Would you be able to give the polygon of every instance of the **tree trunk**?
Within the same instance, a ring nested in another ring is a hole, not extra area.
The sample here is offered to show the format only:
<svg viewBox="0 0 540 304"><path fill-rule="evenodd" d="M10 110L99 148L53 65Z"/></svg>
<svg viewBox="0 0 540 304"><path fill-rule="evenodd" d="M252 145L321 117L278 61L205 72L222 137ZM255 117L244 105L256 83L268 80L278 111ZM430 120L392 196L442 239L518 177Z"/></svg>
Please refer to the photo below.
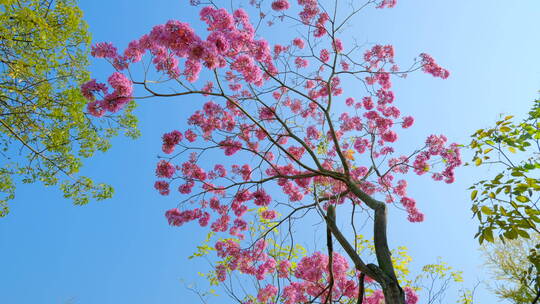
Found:
<svg viewBox="0 0 540 304"><path fill-rule="evenodd" d="M364 192L354 183L348 183L349 189L369 207L375 212L374 225L374 246L378 265L370 264L366 265L351 244L343 235L337 226L334 219L327 216L326 221L329 229L355 265L356 269L364 273L376 281L380 284L385 298L385 304L405 304L405 296L403 291L398 282L391 259L391 255L387 240L386 230L387 220L387 207L385 203L375 200Z"/></svg>

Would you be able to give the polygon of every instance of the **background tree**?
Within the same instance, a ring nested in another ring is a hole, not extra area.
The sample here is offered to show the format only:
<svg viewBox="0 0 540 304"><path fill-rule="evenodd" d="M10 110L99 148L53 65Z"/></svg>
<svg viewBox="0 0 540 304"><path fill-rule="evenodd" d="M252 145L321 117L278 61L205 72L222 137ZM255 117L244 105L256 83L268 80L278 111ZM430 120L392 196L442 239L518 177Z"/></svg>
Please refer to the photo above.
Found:
<svg viewBox="0 0 540 304"><path fill-rule="evenodd" d="M84 111L86 102L79 89L81 83L88 80L89 75L87 71L90 36L80 10L74 0L1 0L0 5L0 148L3 157L0 172L0 190L4 196L0 199L0 217L8 213L7 201L14 199L16 182L31 183L39 181L48 186L60 183L65 197L72 198L75 204L86 204L91 197L100 200L112 196L112 188L104 184L96 184L89 178L77 175L82 163L81 159L89 157L97 150L104 151L109 147L108 139L123 128L129 136L136 137L135 120L131 114L131 107L120 116L111 116L98 122Z"/></svg>
<svg viewBox="0 0 540 304"><path fill-rule="evenodd" d="M522 286L514 290L524 292L520 299L530 299L531 295L527 293L531 288L536 291L532 299L537 302L540 295L540 281L538 277L540 266L540 261L538 257L540 245L538 240L540 217L540 210L537 204L540 199L540 182L538 178L540 171L540 101L536 100L526 119L521 122L514 122L513 116L509 115L496 122L495 127L477 130L469 146L476 151L472 160L476 166L489 166L492 171L495 167L496 175L491 179L482 180L472 186L471 198L473 202L472 211L480 222L479 229L476 235L481 243L484 241L495 242L494 234L504 243L509 240L517 240L509 245L513 252L528 252L528 258L520 260L527 263L520 268L527 271L522 276L523 280L513 279L516 283L521 281ZM501 266L500 272L505 272L507 258L503 255L501 245L494 245L486 247L494 251L488 255L488 264L493 265L489 258L500 255L503 260L496 265ZM515 293L512 299L517 301L519 297Z"/></svg>
<svg viewBox="0 0 540 304"><path fill-rule="evenodd" d="M486 259L486 266L490 269L494 279L496 280L490 287L501 299L518 304L528 304L537 302L538 292L538 282L539 276L537 267L534 266L538 264L538 249L537 247L540 242L540 235L536 234L532 234L531 238L527 239L523 238L512 240L506 240L505 242L497 241L493 243L486 243L481 247Z"/></svg>
<svg viewBox="0 0 540 304"><path fill-rule="evenodd" d="M396 1L367 1L361 5L303 0L294 9L284 0L270 2L250 1L251 7L227 10L211 0L200 12L201 20L207 24L207 38L203 38L188 24L175 20L154 27L150 33L130 43L121 54L110 43L99 43L94 48L94 56L108 59L116 70L107 80L114 92L108 93L106 84L92 80L82 86L83 95L89 99L88 111L96 116L118 112L134 97L133 84L145 92L136 98L202 95L210 100L187 119L192 128L182 132L175 130L163 135L163 158L157 163L155 188L163 195L170 195L171 183L179 183L178 190L185 197L178 207L165 212L169 223L176 226L197 220L201 227L210 227L208 244L200 248L202 254L216 251L218 259L210 279L216 284L220 283L238 303L380 303L417 303L418 298L413 288L402 288L397 275L386 233L388 205L393 205L406 212L410 222L421 222L424 216L406 193L407 181L396 177L411 170L420 175L428 173L437 181L454 182L453 169L461 164L458 147L441 135L430 135L419 150L396 156L397 127L409 128L414 118L402 114L394 104L391 79L418 70L446 79L450 73L435 63L431 56L422 53L409 69L400 69L394 61L394 51L391 45L375 45L366 49L354 45L346 49L341 37L349 20L366 7L391 8ZM310 220L324 224L324 251L303 252L301 236L294 231L294 223L309 225ZM370 259L359 252L358 231L359 217L372 223L375 257ZM286 28L295 27L299 35L272 45L260 36L265 27L283 24ZM356 82L355 91L343 98L346 79ZM248 10L256 20L250 23ZM157 73L148 70L152 64Z"/></svg>

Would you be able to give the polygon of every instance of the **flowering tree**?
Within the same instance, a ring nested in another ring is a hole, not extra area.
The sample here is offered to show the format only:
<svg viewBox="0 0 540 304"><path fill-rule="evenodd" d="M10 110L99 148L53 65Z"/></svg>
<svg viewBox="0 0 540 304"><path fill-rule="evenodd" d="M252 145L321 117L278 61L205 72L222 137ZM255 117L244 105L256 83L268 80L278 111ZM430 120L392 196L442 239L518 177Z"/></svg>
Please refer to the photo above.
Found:
<svg viewBox="0 0 540 304"><path fill-rule="evenodd" d="M110 61L116 70L107 81L113 91L109 93L107 85L93 80L83 85L82 92L89 100L88 111L96 116L117 113L133 98L188 96L198 94L209 100L188 118L189 129L182 132L175 130L163 135L163 158L157 163L155 188L163 195L169 195L173 184L184 198L178 207L167 211L165 215L171 225L180 226L192 221L209 230L217 240L202 248L202 255L215 250L218 259L210 279L215 283L223 282L232 297L240 303L381 303L417 303L418 298L413 288L400 286L387 240L387 210L391 205L405 211L410 222L422 222L424 217L413 199L406 195L407 181L400 177L412 171L419 175L430 174L435 181L454 182L454 168L461 164L458 145L448 143L444 135L430 135L419 150L406 154L394 152L398 129L411 127L414 118L402 114L394 104L391 79L419 70L443 79L450 75L428 55L422 53L408 69L400 69L394 61L394 48L389 45L374 45L366 49L354 45L346 49L340 37L346 26L358 12L369 7L390 8L397 4L392 0L371 0L359 6L352 4L342 8L339 0L327 5L314 0L299 0L296 8L285 0L272 2L252 1L246 9L222 8L212 0L200 10L200 18L207 26L207 32L198 34L189 24L174 20L154 27L150 33L132 41L122 54L109 42L94 45L93 55ZM325 250L302 253L293 225L318 217L326 228ZM370 264L360 252L356 225L361 211L372 219L375 263ZM298 36L272 44L261 37L264 27L291 26L298 28ZM252 279L254 289L232 287L231 283L238 274ZM354 95L345 93L342 83L347 77L358 83ZM158 80L151 79L144 59L145 53L159 76ZM134 64L140 62L146 67L141 75L134 72ZM134 97L134 86L141 88L141 96ZM200 1L190 1L194 5L201 5Z"/></svg>

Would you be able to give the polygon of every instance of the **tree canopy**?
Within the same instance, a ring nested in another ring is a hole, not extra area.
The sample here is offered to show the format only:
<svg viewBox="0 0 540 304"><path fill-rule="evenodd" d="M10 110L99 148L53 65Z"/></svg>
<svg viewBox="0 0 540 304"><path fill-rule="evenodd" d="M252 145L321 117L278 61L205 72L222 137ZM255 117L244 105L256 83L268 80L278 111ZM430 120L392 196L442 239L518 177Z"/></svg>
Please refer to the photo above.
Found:
<svg viewBox="0 0 540 304"><path fill-rule="evenodd" d="M82 164L82 159L90 157L97 151L105 151L110 147L109 139L121 129L130 137L137 136L136 121L131 114L132 106L123 114L97 121L85 112L86 101L79 90L80 84L89 79L88 62L90 36L85 22L75 0L0 0L0 149L2 156L0 171L0 192L4 195L0 200L0 216L5 216L9 210L7 202L15 197L16 184L20 182L27 183L41 182L47 186L60 184L65 197L72 199L75 204L85 204L92 198L99 200L112 196L112 188L106 184L96 183L91 179L78 174Z"/></svg>
<svg viewBox="0 0 540 304"><path fill-rule="evenodd" d="M412 197L407 194L407 174L427 175L436 181L454 182L454 168L461 164L459 146L448 142L444 135L432 134L418 144L419 148L412 151L397 151L398 132L413 126L414 118L399 111L391 80L418 70L445 80L450 74L428 54L422 53L404 70L394 60L394 49L391 45L351 46L341 39L349 21L369 6L380 9L391 8L396 4L393 0L369 1L356 6L335 0L328 7L314 0L299 1L295 8L286 0L272 2L252 1L245 7L223 7L215 0L200 9L200 18L207 26L207 32L199 32L190 24L175 19L156 26L147 34L133 41L121 52L111 43L99 43L94 46L93 56L109 60L115 69L105 83L93 79L82 86L83 95L88 99L88 111L97 117L121 111L132 98L204 96L207 100L200 109L187 118L190 129L172 130L163 135L162 156L157 164L155 189L162 195L170 195L173 184L183 198L178 205L164 214L171 225L180 226L194 221L209 232L207 244L200 247L200 255L215 253L214 271L209 275L211 282L222 285L237 302L244 303L371 303L414 304L419 301L415 289L402 284L387 238L387 212L393 206L402 211L411 223L423 222L424 215ZM320 251L303 252L300 239L292 227L296 223L301 225L314 217L325 227L325 242ZM372 227L374 256L367 258L359 249L358 217L369 219ZM260 32L264 26L281 26L298 28L298 35L270 42ZM254 284L231 288L237 274ZM355 81L358 85L353 92L345 90L344 81Z"/></svg>
<svg viewBox="0 0 540 304"><path fill-rule="evenodd" d="M535 304L540 296L539 280L540 274L537 266L540 260L539 250L540 248L540 234L533 233L529 239L521 238L510 240L503 242L499 240L493 243L486 243L481 247L486 259L486 265L491 272L493 281L488 284L496 295L501 299L517 304Z"/></svg>

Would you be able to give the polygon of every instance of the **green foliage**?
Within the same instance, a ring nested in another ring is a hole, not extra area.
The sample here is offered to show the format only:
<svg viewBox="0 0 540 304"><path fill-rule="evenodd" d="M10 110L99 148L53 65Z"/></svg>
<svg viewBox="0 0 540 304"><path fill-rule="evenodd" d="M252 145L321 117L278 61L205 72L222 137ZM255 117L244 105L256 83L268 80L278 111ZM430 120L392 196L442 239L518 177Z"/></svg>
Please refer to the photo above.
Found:
<svg viewBox="0 0 540 304"><path fill-rule="evenodd" d="M494 242L494 236L498 236L502 240L511 240L520 237L529 238L532 232L539 232L540 212L536 204L540 197L540 183L538 179L540 172L540 120L540 100L536 100L526 120L519 123L513 122L513 116L507 116L497 122L493 128L478 130L473 136L469 147L475 151L472 161L477 166L489 166L490 170L496 169L497 174L491 179L481 180L472 186L471 200L473 201L472 211L481 224L477 236L481 244L483 241Z"/></svg>
<svg viewBox="0 0 540 304"><path fill-rule="evenodd" d="M495 126L489 129L480 129L473 136L469 147L476 152L472 160L476 166L489 166L492 171L495 167L496 175L491 179L481 180L472 186L471 199L473 203L472 210L480 224L476 236L481 244L485 241L492 244L484 247L488 260L488 265L492 267L495 278L512 283L499 286L494 290L501 298L510 300L516 303L531 303L536 295L540 293L540 258L539 254L540 242L538 225L540 221L540 210L536 204L540 199L540 100L536 100L526 119L518 123L513 121L513 116L507 116L496 122ZM499 242L494 236L498 236Z"/></svg>
<svg viewBox="0 0 540 304"><path fill-rule="evenodd" d="M113 192L111 187L103 184L95 184L91 179L78 175L83 159L91 156L97 151L105 151L110 147L109 138L122 130L129 137L137 137L136 120L132 114L134 104L130 105L128 111L118 116L110 116L98 123L84 112L86 101L82 96L79 89L81 83L90 79L87 69L90 35L75 0L0 0L0 150L4 159L0 169L0 216L8 213L7 201L13 199L16 182L31 183L41 181L45 186L60 185L65 197L80 205L85 204L91 199L103 200L110 197Z"/></svg>
<svg viewBox="0 0 540 304"><path fill-rule="evenodd" d="M457 303L460 304L472 304L473 302L473 291L472 291L468 289L463 289L465 290L461 290L459 296Z"/></svg>
<svg viewBox="0 0 540 304"><path fill-rule="evenodd" d="M400 285L404 287L410 287L418 293L423 303L446 303L445 295L449 288L460 287L457 302L458 303L468 304L472 303L473 291L462 288L463 281L462 272L454 269L439 258L436 263L424 265L415 277L411 275L410 265L412 260L406 247L400 245L397 249L391 250L392 260ZM271 237L265 237L269 249L268 254L277 261L287 260L291 262L291 275L295 273L299 261L307 254L307 250L298 244L291 246L278 241ZM356 251L367 260L373 259L375 254L375 248L372 240L368 239L361 235L356 235ZM201 245L197 246L197 251L188 258L202 257L206 258L210 254L214 253L215 249L210 245L216 241L214 232L209 232ZM211 286L221 285L214 270L207 272L198 272L199 276L206 279ZM365 291L368 296L381 287L374 283L366 283ZM215 266L220 265L227 265L230 261L229 257L218 261ZM276 236L280 234L276 228L266 227ZM235 242L240 240L233 238L218 238L219 241L231 240ZM255 231L249 231L252 238L258 235ZM354 277L356 272L351 268L349 276ZM254 297L248 296L254 303L258 303ZM217 295L214 290L211 295ZM262 207L259 211L266 209Z"/></svg>
<svg viewBox="0 0 540 304"><path fill-rule="evenodd" d="M522 238L514 240L508 240L503 243L500 241L485 244L482 249L486 258L486 264L491 271L494 278L500 282L500 284L494 284L491 287L497 296L501 299L508 300L513 303L519 304L532 303L540 290L540 234L534 234L528 239Z"/></svg>
<svg viewBox="0 0 540 304"><path fill-rule="evenodd" d="M410 274L409 265L412 261L412 257L408 253L408 248L404 246L400 246L396 249L391 250L391 257L395 272L398 280L401 286L411 286L412 281L408 278ZM356 247L357 251L360 255L365 257L370 258L374 257L375 253L375 247L373 241L367 239L362 235L356 235Z"/></svg>
<svg viewBox="0 0 540 304"><path fill-rule="evenodd" d="M445 297L447 292L451 287L455 288L459 288L457 303L471 304L473 299L473 292L463 287L463 281L462 272L457 270L450 266L439 257L435 263L424 265L419 272L416 272L416 276L411 275L410 265L413 260L405 246L400 246L396 249L391 250L392 261L401 287L411 287L419 294L421 303L449 303ZM368 240L361 235L356 235L356 244L357 252L361 255L369 258L375 254L375 248L372 240ZM373 290L367 287L365 292L369 295Z"/></svg>

